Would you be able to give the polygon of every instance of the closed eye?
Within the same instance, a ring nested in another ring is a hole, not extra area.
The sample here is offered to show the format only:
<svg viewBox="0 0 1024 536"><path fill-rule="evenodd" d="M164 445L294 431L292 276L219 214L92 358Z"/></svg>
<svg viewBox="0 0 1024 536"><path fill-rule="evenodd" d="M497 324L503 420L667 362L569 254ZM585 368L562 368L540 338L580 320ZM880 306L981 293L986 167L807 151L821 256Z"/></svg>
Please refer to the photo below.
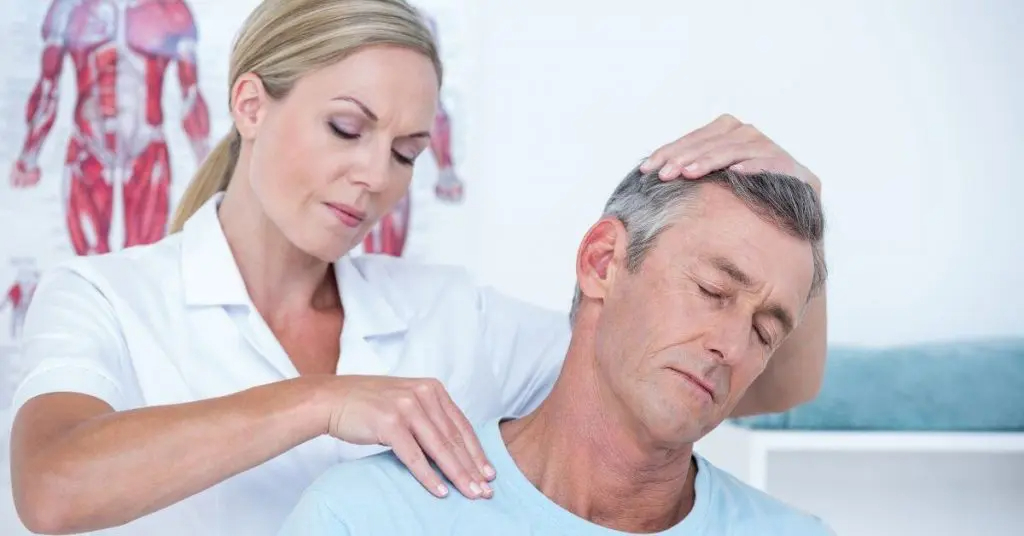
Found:
<svg viewBox="0 0 1024 536"><path fill-rule="evenodd" d="M706 288L706 287L699 285L698 286L702 295L714 299L722 299L724 296L720 293L715 292Z"/></svg>
<svg viewBox="0 0 1024 536"><path fill-rule="evenodd" d="M343 139L350 140L358 139L360 134L351 133L343 130L333 123L332 122L328 122L329 127L335 135Z"/></svg>
<svg viewBox="0 0 1024 536"><path fill-rule="evenodd" d="M332 132L339 137L346 140L353 140L361 138L359 134L348 132L340 128L330 121L328 125ZM394 159L399 163L406 166L413 166L415 158L404 155L397 151L393 150L392 153Z"/></svg>
<svg viewBox="0 0 1024 536"><path fill-rule="evenodd" d="M396 161L403 165L412 166L414 162L414 159L404 155L397 151L392 150L392 154Z"/></svg>
<svg viewBox="0 0 1024 536"><path fill-rule="evenodd" d="M770 337L766 336L763 330L755 326L755 331L759 340L760 340L761 344L767 347L772 347L772 342Z"/></svg>

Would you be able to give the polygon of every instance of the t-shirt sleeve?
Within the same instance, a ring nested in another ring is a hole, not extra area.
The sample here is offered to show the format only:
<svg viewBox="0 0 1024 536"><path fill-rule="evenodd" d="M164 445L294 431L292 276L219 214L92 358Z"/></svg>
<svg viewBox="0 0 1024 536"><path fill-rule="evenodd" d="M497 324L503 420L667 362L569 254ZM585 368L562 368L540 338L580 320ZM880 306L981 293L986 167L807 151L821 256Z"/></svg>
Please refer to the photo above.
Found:
<svg viewBox="0 0 1024 536"><path fill-rule="evenodd" d="M98 288L72 269L62 266L45 273L40 280L26 315L19 354L14 365L16 386L12 402L12 415L29 400L40 395L61 392L81 393L104 401L115 410L128 409L133 387L136 383L118 320L113 307Z"/></svg>
<svg viewBox="0 0 1024 536"><path fill-rule="evenodd" d="M329 498L324 494L315 489L308 489L301 497L297 505L287 518L279 531L277 536L349 536L354 534L339 513L331 508Z"/></svg>
<svg viewBox="0 0 1024 536"><path fill-rule="evenodd" d="M502 409L507 416L521 416L535 409L550 391L561 370L571 334L568 315L549 310L506 296L491 288L481 288L478 305L482 316L482 326L481 345L484 356L490 359L501 389Z"/></svg>

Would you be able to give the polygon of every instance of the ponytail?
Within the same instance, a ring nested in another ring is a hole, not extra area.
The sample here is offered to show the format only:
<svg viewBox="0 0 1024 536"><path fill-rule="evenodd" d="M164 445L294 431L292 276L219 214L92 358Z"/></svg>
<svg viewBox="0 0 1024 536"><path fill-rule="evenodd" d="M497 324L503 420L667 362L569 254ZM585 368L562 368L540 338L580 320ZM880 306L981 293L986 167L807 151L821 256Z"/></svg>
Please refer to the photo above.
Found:
<svg viewBox="0 0 1024 536"><path fill-rule="evenodd" d="M240 145L240 139L236 130L232 129L213 149L207 156L201 165L179 201L169 228L169 233L175 233L181 230L187 220L217 193L226 189L239 155Z"/></svg>

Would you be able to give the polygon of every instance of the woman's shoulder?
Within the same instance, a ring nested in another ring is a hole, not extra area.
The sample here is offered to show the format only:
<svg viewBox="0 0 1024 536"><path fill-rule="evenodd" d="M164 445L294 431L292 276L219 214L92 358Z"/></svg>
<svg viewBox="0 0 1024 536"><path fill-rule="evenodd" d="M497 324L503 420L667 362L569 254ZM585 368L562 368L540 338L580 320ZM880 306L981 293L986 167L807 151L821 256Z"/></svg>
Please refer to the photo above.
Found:
<svg viewBox="0 0 1024 536"><path fill-rule="evenodd" d="M464 267L456 265L437 263L430 263L382 254L362 254L347 257L354 266L368 279L379 279L386 278L400 284L406 282L413 284L446 280L465 281L470 278L469 271Z"/></svg>
<svg viewBox="0 0 1024 536"><path fill-rule="evenodd" d="M381 255L363 255L351 258L350 265L358 274L359 282L376 295L381 297L403 316L408 317L437 313L449 313L468 314L481 317L500 317L511 323L534 323L554 325L560 329L565 317L564 313L553 311L503 293L481 281L466 268L452 265L432 264ZM342 285L352 284L351 280L346 283L343 273Z"/></svg>
<svg viewBox="0 0 1024 536"><path fill-rule="evenodd" d="M109 299L119 296L139 296L150 295L154 292L165 293L180 281L180 236L171 235L155 243L136 246L109 253L72 257L56 263L42 273L39 289L46 287L45 283L64 282L70 280L84 281Z"/></svg>
<svg viewBox="0 0 1024 536"><path fill-rule="evenodd" d="M449 300L456 299L475 300L480 288L479 284L467 269L459 266L439 264L430 264L407 259L375 254L367 254L349 258L349 263L356 273L343 275L343 285L345 277L354 276L393 303L406 302L431 303L442 297Z"/></svg>

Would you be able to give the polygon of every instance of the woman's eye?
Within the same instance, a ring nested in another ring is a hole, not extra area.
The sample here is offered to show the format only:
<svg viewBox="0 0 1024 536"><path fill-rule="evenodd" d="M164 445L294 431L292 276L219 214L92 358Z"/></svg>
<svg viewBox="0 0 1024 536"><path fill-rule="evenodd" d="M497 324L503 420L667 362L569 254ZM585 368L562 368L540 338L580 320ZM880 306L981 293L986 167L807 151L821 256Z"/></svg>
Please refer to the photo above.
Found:
<svg viewBox="0 0 1024 536"><path fill-rule="evenodd" d="M412 166L416 157L410 157L403 154L397 151L391 151L396 161L403 165Z"/></svg>
<svg viewBox="0 0 1024 536"><path fill-rule="evenodd" d="M329 122L328 125L335 135L347 140L357 139L359 136L359 134L347 130L337 125L332 122Z"/></svg>

